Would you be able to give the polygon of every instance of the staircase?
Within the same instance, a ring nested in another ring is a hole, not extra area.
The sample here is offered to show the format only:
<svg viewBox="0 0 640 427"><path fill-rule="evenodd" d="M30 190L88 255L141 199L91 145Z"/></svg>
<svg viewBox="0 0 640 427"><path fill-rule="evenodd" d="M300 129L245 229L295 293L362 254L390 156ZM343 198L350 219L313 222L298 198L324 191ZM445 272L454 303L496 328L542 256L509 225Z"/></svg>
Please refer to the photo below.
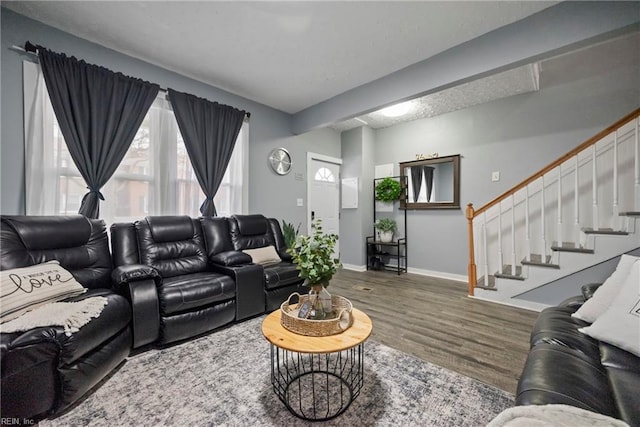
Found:
<svg viewBox="0 0 640 427"><path fill-rule="evenodd" d="M545 305L516 298L523 293L640 247L640 202L640 146L639 137L640 109L637 109L524 181L477 210L469 203L466 212L469 236L469 295L473 297L535 310L544 309Z"/></svg>

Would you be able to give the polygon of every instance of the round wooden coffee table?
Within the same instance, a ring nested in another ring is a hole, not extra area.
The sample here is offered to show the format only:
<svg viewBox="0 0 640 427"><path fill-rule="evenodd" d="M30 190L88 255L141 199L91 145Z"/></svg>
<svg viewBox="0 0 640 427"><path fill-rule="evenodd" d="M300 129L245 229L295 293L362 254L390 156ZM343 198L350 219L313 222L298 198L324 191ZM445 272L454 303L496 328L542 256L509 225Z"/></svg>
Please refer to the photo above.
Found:
<svg viewBox="0 0 640 427"><path fill-rule="evenodd" d="M276 310L266 317L262 324L262 333L271 345L271 380L274 391L290 412L302 419L318 421L331 419L343 413L359 394L363 384L364 343L372 332L372 323L370 318L360 310L353 308L352 313L354 317L353 325L343 333L322 337L312 337L296 334L284 328L280 322L281 310Z"/></svg>

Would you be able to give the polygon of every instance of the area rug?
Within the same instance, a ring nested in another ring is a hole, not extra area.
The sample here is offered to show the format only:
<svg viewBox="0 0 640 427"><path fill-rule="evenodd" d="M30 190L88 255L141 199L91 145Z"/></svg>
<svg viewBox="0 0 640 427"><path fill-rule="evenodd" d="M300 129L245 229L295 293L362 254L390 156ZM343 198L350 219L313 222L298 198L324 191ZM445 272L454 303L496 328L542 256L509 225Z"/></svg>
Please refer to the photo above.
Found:
<svg viewBox="0 0 640 427"><path fill-rule="evenodd" d="M365 345L364 385L360 394L349 408L335 419L322 423L306 422L290 414L274 393L270 381L270 349L261 332L262 318L256 318L169 348L148 351L130 358L92 393L57 418L41 422L41 426L135 426L139 425L152 426L299 426L310 425L347 426L483 426L505 409L513 406L513 396L509 393L395 350L369 339Z"/></svg>

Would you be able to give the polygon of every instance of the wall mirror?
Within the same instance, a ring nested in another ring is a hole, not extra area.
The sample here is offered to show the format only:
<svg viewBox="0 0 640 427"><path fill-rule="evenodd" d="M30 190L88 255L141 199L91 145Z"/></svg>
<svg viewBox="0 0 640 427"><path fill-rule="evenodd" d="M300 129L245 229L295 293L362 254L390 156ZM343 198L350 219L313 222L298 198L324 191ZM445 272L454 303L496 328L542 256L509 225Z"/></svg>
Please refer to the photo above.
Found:
<svg viewBox="0 0 640 427"><path fill-rule="evenodd" d="M405 162L400 162L400 173L402 177L406 177L407 187L406 200L401 202L401 209L460 209L460 203L460 155L449 156Z"/></svg>

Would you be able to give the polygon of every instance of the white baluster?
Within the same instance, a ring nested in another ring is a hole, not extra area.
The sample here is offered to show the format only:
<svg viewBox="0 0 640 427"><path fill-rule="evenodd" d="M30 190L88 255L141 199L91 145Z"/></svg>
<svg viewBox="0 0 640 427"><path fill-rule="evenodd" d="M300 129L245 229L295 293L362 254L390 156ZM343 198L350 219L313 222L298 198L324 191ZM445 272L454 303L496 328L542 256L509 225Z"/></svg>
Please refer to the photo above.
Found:
<svg viewBox="0 0 640 427"><path fill-rule="evenodd" d="M598 207L597 202L597 175L596 152L596 147L594 143L591 147L592 155L592 228L597 231L599 228Z"/></svg>
<svg viewBox="0 0 640 427"><path fill-rule="evenodd" d="M516 274L516 249L515 226L515 194L512 194L511 197L511 266L512 264L511 270L511 274L515 276Z"/></svg>
<svg viewBox="0 0 640 427"><path fill-rule="evenodd" d="M526 260L531 261L531 249L530 228L530 221L529 214L530 216L529 201L529 191L528 184L525 188L525 234L526 232L525 240Z"/></svg>
<svg viewBox="0 0 640 427"><path fill-rule="evenodd" d="M558 168L557 193L557 245L561 248L563 244L562 221L562 165L559 165Z"/></svg>
<svg viewBox="0 0 640 427"><path fill-rule="evenodd" d="M502 236L502 202L499 202L497 206L498 206L498 264L499 268L498 272L501 273L503 272L503 259Z"/></svg>
<svg viewBox="0 0 640 427"><path fill-rule="evenodd" d="M619 216L618 193L618 131L614 131L613 154L613 190L612 225L612 229L615 230L619 229Z"/></svg>
<svg viewBox="0 0 640 427"><path fill-rule="evenodd" d="M574 241L576 246L582 246L583 242L581 240L581 233L579 221L580 216L579 215L579 163L578 154L574 158L575 161L574 166Z"/></svg>
<svg viewBox="0 0 640 427"><path fill-rule="evenodd" d="M484 286L487 287L489 286L489 279L488 256L488 245L487 238L486 221L487 223L486 214L486 210L483 214L483 221L481 229L482 229L483 245L483 259L484 281Z"/></svg>
<svg viewBox="0 0 640 427"><path fill-rule="evenodd" d="M547 249L545 227L546 229L545 220L545 190L544 175L541 178L541 193L540 191L541 197L541 243L542 247L541 252L541 258L542 256L541 262L545 263L547 259Z"/></svg>

